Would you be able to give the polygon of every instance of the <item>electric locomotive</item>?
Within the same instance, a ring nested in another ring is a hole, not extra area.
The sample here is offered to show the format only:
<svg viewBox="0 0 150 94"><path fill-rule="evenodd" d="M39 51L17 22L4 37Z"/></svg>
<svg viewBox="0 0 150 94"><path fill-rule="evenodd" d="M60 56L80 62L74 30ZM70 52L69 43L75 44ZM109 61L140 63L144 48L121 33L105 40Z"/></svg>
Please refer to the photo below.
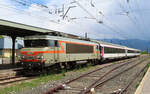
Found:
<svg viewBox="0 0 150 94"><path fill-rule="evenodd" d="M25 47L20 50L20 61L22 64L24 68L32 68L39 67L37 68L46 67L57 63L58 64L62 65L66 64L66 63L71 65L72 64L76 61L91 60L99 60L101 59L100 54L99 44L94 42L82 40L76 39L67 38L58 36L42 35L34 35L36 36L31 36L25 37L24 41Z"/></svg>

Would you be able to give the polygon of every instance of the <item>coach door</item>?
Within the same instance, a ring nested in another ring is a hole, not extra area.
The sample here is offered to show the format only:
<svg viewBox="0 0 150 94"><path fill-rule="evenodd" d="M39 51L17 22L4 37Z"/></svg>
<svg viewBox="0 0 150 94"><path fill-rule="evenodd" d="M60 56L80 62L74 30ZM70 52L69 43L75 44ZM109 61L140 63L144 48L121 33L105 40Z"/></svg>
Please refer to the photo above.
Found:
<svg viewBox="0 0 150 94"><path fill-rule="evenodd" d="M99 43L99 50L100 52L99 54L100 60L103 56L103 48Z"/></svg>
<svg viewBox="0 0 150 94"><path fill-rule="evenodd" d="M97 45L96 47L96 51L100 52L100 45ZM95 53L97 54L97 58L100 58L100 53Z"/></svg>

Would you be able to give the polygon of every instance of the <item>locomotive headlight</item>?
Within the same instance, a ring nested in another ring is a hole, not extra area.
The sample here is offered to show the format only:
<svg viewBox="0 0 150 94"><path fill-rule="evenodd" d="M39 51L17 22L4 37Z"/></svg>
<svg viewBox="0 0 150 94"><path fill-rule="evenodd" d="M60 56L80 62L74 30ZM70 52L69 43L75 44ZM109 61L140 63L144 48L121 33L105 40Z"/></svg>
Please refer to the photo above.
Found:
<svg viewBox="0 0 150 94"><path fill-rule="evenodd" d="M18 55L17 54L17 58L20 58L22 56Z"/></svg>
<svg viewBox="0 0 150 94"><path fill-rule="evenodd" d="M37 56L36 58L39 59L43 59L45 57L41 56Z"/></svg>
<svg viewBox="0 0 150 94"><path fill-rule="evenodd" d="M41 59L44 59L44 56L41 56Z"/></svg>
<svg viewBox="0 0 150 94"><path fill-rule="evenodd" d="M25 59L25 56L22 56L22 59Z"/></svg>

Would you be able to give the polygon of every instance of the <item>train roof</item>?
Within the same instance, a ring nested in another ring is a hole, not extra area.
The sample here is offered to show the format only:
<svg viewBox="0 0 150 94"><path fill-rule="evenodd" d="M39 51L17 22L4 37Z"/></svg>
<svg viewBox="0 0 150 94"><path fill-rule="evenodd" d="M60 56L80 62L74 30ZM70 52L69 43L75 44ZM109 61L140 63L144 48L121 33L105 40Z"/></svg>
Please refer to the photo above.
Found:
<svg viewBox="0 0 150 94"><path fill-rule="evenodd" d="M116 44L105 42L98 40L91 40L91 41L100 43L101 46L104 46L117 48L121 48L129 50L141 51L141 50L133 48L129 48L129 47Z"/></svg>
<svg viewBox="0 0 150 94"><path fill-rule="evenodd" d="M117 48L125 49L132 50L140 51L140 50L132 48L129 48L129 47L116 44L105 42L98 40L91 40L87 39L87 40L80 38L77 39L73 38L69 38L61 36L57 36L47 35L34 35L30 36L27 36L24 38L25 40L30 39L50 39L59 40L74 41L82 42L87 43L93 44L98 43L100 43L101 46L103 46Z"/></svg>
<svg viewBox="0 0 150 94"><path fill-rule="evenodd" d="M62 40L66 41L77 42L86 43L93 44L97 44L97 43L90 41L88 41L80 39L69 38L58 36L42 35L36 35L32 36L28 36L24 37L24 40L37 39L51 39L56 40L60 40L64 41Z"/></svg>
<svg viewBox="0 0 150 94"><path fill-rule="evenodd" d="M101 46L105 46L114 47L125 48L127 46L124 46L116 44L105 42L98 40L91 40L91 41L100 43Z"/></svg>
<svg viewBox="0 0 150 94"><path fill-rule="evenodd" d="M130 50L141 51L141 50L133 48L126 47L127 50Z"/></svg>

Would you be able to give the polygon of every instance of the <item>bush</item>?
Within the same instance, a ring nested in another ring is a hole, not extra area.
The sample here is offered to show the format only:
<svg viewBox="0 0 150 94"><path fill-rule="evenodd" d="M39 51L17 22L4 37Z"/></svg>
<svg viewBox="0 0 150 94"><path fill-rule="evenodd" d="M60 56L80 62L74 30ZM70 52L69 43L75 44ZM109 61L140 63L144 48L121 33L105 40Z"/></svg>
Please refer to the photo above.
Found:
<svg viewBox="0 0 150 94"><path fill-rule="evenodd" d="M140 53L142 54L149 54L145 51L144 51L142 52Z"/></svg>

